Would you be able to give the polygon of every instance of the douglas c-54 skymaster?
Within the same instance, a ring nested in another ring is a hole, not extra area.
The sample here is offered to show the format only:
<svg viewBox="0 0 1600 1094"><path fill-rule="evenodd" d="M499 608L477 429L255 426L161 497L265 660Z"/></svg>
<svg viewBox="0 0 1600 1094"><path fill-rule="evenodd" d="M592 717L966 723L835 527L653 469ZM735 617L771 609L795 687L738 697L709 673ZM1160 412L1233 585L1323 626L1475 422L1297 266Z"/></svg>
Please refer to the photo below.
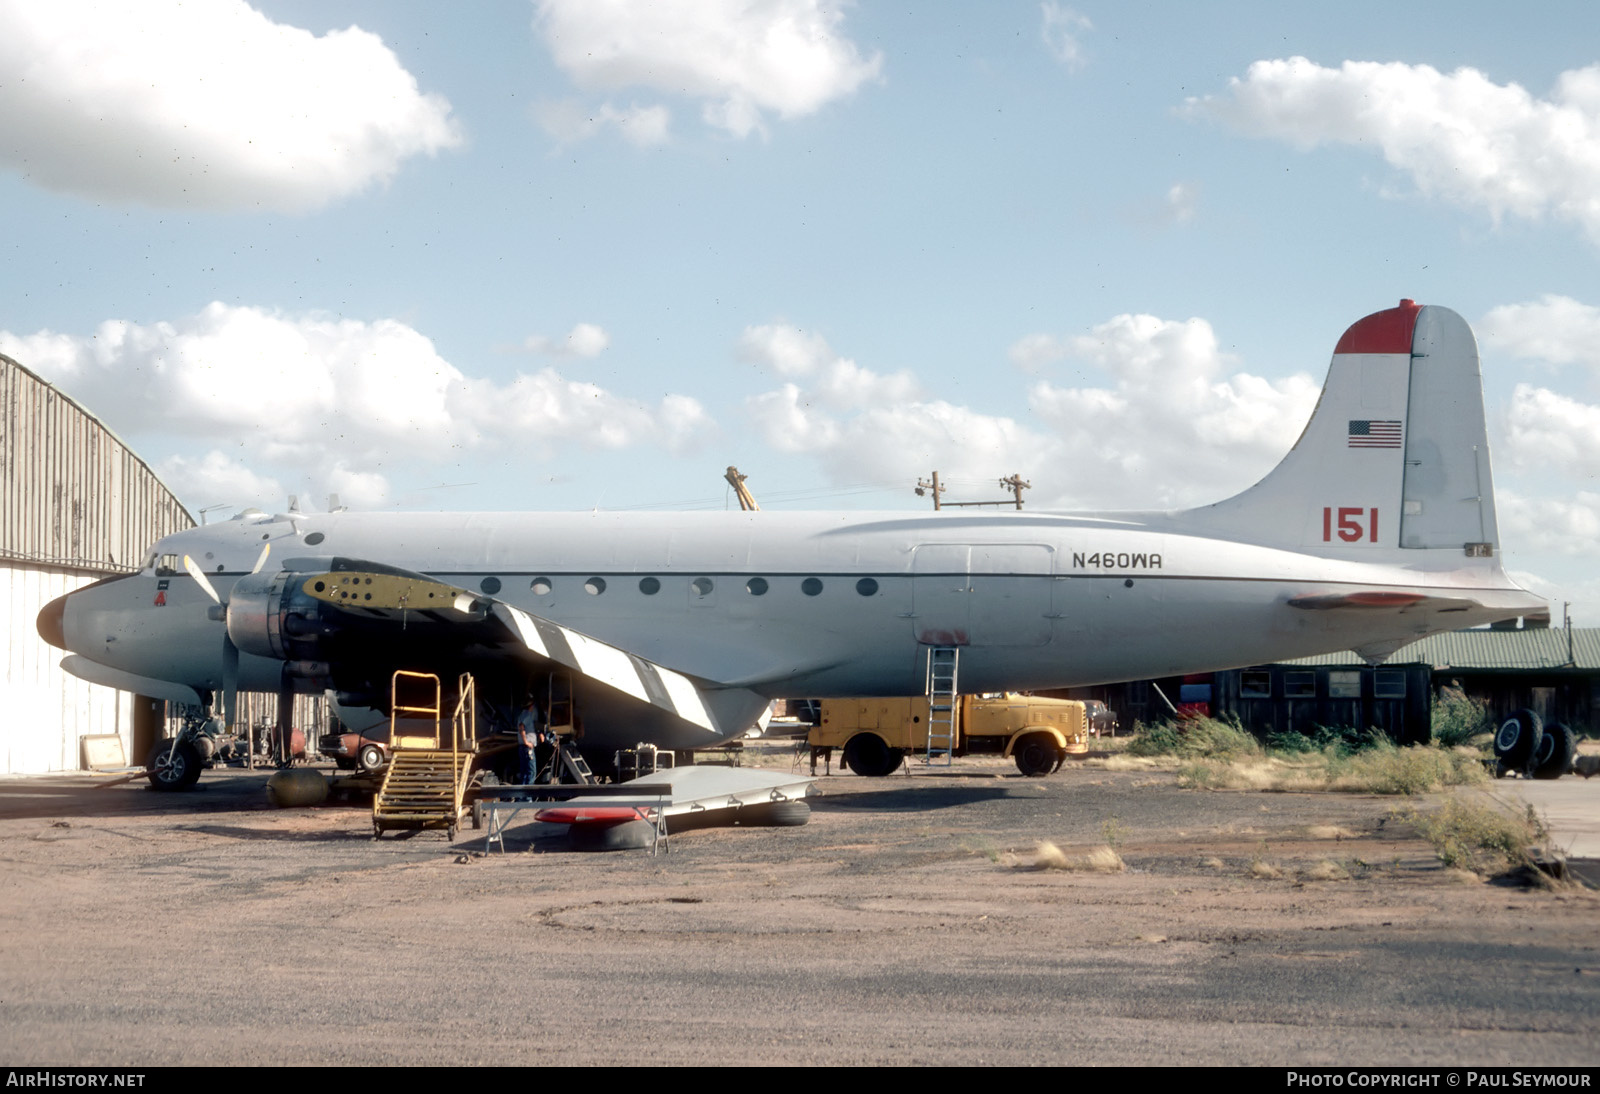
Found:
<svg viewBox="0 0 1600 1094"><path fill-rule="evenodd" d="M344 702L383 708L392 670L473 671L480 692L508 710L533 680L569 672L588 750L602 756L644 740L675 749L708 745L746 730L773 697L921 695L929 647L958 646L963 691L1039 689L1206 671L1352 648L1373 661L1426 634L1548 612L1544 603L1511 583L1500 564L1476 341L1457 313L1407 301L1354 323L1337 343L1321 399L1297 444L1263 481L1227 501L1186 511L1005 514L811 513L418 513L246 514L161 539L139 573L105 580L53 601L39 616L39 633L71 654L62 664L80 677L160 697L205 701L237 690L336 691Z"/></svg>

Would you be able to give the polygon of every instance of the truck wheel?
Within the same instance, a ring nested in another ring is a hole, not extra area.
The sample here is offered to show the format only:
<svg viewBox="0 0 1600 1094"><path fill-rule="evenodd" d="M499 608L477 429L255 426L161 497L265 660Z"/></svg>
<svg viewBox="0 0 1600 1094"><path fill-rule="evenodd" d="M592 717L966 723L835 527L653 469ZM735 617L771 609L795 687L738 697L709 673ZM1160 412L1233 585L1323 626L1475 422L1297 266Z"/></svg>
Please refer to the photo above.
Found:
<svg viewBox="0 0 1600 1094"><path fill-rule="evenodd" d="M885 777L898 769L903 761L903 752L899 749L889 747L882 738L872 733L860 733L850 738L843 750L843 762L852 770L865 777Z"/></svg>
<svg viewBox="0 0 1600 1094"><path fill-rule="evenodd" d="M1013 753L1013 758L1021 774L1032 777L1048 775L1058 763L1056 744L1051 738L1043 734L1031 734L1020 740Z"/></svg>
<svg viewBox="0 0 1600 1094"><path fill-rule="evenodd" d="M1561 723L1551 723L1545 727L1534 760L1533 777L1539 779L1555 779L1568 772L1571 768L1576 749L1576 738L1572 730Z"/></svg>
<svg viewBox="0 0 1600 1094"><path fill-rule="evenodd" d="M197 752L187 741L177 741L163 740L156 743L147 758L147 777L153 789L160 791L178 791L190 789L198 781L201 771L201 761Z"/></svg>
<svg viewBox="0 0 1600 1094"><path fill-rule="evenodd" d="M1522 767L1532 758L1540 742L1543 731L1542 721L1537 713L1527 709L1519 709L1511 713L1501 725L1494 738L1494 753L1509 768Z"/></svg>

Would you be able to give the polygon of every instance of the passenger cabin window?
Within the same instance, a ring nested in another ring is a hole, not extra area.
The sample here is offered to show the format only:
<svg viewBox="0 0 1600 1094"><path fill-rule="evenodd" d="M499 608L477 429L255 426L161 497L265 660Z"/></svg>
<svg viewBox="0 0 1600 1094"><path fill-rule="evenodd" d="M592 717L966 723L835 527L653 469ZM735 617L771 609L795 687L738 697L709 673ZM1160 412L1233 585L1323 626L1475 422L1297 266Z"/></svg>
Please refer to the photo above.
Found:
<svg viewBox="0 0 1600 1094"><path fill-rule="evenodd" d="M656 595L660 590L661 584L658 578L651 576L643 577L639 582L639 589L642 594L649 596Z"/></svg>
<svg viewBox="0 0 1600 1094"><path fill-rule="evenodd" d="M823 590L823 582L814 576L806 579L802 582L801 589L805 595L814 597L820 594Z"/></svg>
<svg viewBox="0 0 1600 1094"><path fill-rule="evenodd" d="M530 583L530 590L535 594L541 596L548 595L552 590L552 581L547 577L536 577Z"/></svg>
<svg viewBox="0 0 1600 1094"><path fill-rule="evenodd" d="M749 594L755 596L760 596L765 594L769 588L769 584L766 579L759 577L753 577L746 582L746 587Z"/></svg>

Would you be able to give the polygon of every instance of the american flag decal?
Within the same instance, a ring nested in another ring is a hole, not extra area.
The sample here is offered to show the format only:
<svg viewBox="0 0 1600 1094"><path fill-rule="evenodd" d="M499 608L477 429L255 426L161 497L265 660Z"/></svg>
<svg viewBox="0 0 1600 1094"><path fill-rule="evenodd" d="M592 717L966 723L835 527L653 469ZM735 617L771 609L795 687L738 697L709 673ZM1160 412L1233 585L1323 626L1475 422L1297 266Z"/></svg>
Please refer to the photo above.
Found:
<svg viewBox="0 0 1600 1094"><path fill-rule="evenodd" d="M1347 446L1351 448L1400 448L1402 441L1402 423L1398 420L1350 420L1348 425Z"/></svg>

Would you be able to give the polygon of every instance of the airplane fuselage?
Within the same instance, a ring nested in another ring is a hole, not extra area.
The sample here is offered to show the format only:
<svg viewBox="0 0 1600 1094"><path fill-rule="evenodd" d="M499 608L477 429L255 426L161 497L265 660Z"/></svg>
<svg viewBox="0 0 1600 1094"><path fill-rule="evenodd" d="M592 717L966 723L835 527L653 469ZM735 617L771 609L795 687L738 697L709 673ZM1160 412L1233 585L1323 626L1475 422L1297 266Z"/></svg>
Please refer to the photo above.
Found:
<svg viewBox="0 0 1600 1094"><path fill-rule="evenodd" d="M1392 590L1469 593L1481 602L1507 594L1492 560L1452 559L1446 568L1434 552L1419 552L1414 565L1377 564L1184 534L1179 515L1082 515L825 514L760 512L675 514L549 513L258 515L180 533L160 542L141 573L76 594L64 622L67 647L125 672L210 690L221 686L220 623L211 600L173 560L190 554L224 595L269 543L273 558L374 557L550 619L691 676L772 696L917 694L923 691L926 649L936 644L960 647L963 688L976 691L1060 687L1209 670L1412 638L1505 615L1492 607L1437 613L1308 612L1288 605L1297 598ZM276 690L282 663L247 654L240 663L241 687Z"/></svg>
<svg viewBox="0 0 1600 1094"><path fill-rule="evenodd" d="M163 539L140 572L57 600L40 615L40 632L97 668L80 674L136 689L162 680L213 693L237 665L237 684L251 690L330 683L339 691L375 693L394 667L495 672L507 684L556 664L571 672L594 714L589 739L630 744L647 734L675 748L740 731L770 697L920 695L930 647L958 647L963 691L1064 687L1223 669L1351 648L1372 661L1428 633L1545 614L1545 605L1512 583L1501 567L1476 341L1459 314L1406 300L1352 324L1337 343L1320 400L1296 446L1254 487L1207 507L1155 513L421 513L247 514Z"/></svg>

